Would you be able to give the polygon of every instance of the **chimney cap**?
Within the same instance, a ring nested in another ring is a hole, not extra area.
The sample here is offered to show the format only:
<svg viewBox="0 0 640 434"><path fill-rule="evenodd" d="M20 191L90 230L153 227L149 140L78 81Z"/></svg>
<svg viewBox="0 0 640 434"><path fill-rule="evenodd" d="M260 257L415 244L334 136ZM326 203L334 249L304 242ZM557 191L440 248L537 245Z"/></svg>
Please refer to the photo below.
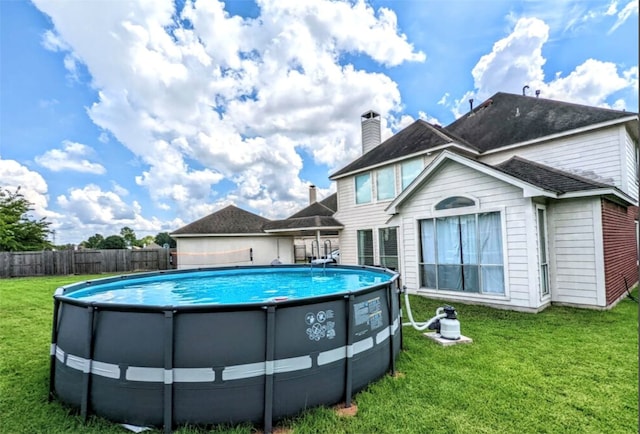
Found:
<svg viewBox="0 0 640 434"><path fill-rule="evenodd" d="M375 118L380 116L380 114L372 110L369 110L361 115L362 118L371 119Z"/></svg>

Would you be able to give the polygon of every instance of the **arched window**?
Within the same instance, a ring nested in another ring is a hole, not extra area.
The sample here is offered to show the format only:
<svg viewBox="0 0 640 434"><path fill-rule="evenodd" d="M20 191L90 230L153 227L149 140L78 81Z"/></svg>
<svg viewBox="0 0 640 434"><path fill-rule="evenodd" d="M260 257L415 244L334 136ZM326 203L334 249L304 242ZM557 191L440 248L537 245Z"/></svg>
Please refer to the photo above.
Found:
<svg viewBox="0 0 640 434"><path fill-rule="evenodd" d="M441 201L435 205L435 210L444 210L456 208L467 207L476 205L475 201L467 197L459 196L453 196L446 198Z"/></svg>

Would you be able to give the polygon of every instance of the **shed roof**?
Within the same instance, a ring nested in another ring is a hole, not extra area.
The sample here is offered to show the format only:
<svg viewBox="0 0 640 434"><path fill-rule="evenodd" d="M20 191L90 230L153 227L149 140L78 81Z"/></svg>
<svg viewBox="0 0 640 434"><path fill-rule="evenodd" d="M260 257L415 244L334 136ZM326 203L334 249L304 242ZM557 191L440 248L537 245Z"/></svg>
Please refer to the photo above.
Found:
<svg viewBox="0 0 640 434"><path fill-rule="evenodd" d="M264 234L263 227L270 220L239 208L233 205L230 205L211 214L184 226L171 233L172 236L176 235L209 234Z"/></svg>

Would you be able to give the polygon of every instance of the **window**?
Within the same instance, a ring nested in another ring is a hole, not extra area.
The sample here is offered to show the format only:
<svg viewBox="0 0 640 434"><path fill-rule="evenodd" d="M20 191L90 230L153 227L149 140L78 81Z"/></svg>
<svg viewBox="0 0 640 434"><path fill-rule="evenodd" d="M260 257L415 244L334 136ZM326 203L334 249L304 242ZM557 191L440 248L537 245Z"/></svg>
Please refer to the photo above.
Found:
<svg viewBox="0 0 640 434"><path fill-rule="evenodd" d="M500 212L494 212L427 219L420 221L421 255L420 269L421 273L421 286L434 289L498 294L505 293L501 221Z"/></svg>
<svg viewBox="0 0 640 434"><path fill-rule="evenodd" d="M358 265L374 265L373 232L372 230L357 230Z"/></svg>
<svg viewBox="0 0 640 434"><path fill-rule="evenodd" d="M402 191L416 178L423 168L423 164L421 159L416 159L401 163L401 175Z"/></svg>
<svg viewBox="0 0 640 434"><path fill-rule="evenodd" d="M355 176L356 192L356 204L371 203L371 185L370 173Z"/></svg>
<svg viewBox="0 0 640 434"><path fill-rule="evenodd" d="M395 198L395 180L394 167L393 166L376 171L376 194L377 200L387 200Z"/></svg>
<svg viewBox="0 0 640 434"><path fill-rule="evenodd" d="M397 227L392 227L388 228L383 228L379 229L379 244L380 264L388 269L398 270L398 254L397 231Z"/></svg>
<svg viewBox="0 0 640 434"><path fill-rule="evenodd" d="M541 207L537 207L538 239L539 256L540 278L540 285L541 295L544 296L549 295L550 291L548 255L547 238L547 228L546 209Z"/></svg>
<svg viewBox="0 0 640 434"><path fill-rule="evenodd" d="M441 201L435 205L435 210L442 210L458 208L471 206L475 206L475 202L471 199L461 196L453 196L445 199Z"/></svg>

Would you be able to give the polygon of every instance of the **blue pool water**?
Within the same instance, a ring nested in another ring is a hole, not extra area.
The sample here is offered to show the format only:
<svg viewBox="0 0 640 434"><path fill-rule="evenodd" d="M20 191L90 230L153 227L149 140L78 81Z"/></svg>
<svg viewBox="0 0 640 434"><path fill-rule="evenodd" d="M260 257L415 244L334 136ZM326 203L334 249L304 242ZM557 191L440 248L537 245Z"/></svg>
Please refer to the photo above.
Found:
<svg viewBox="0 0 640 434"><path fill-rule="evenodd" d="M361 269L321 269L296 267L288 268L231 269L210 270L129 278L121 280L104 282L97 281L86 287L65 292L65 296L86 301L139 305L164 306L170 305L177 306L207 304L226 304L259 303L279 300L299 299L332 294L346 293L392 280L392 275L381 271Z"/></svg>

